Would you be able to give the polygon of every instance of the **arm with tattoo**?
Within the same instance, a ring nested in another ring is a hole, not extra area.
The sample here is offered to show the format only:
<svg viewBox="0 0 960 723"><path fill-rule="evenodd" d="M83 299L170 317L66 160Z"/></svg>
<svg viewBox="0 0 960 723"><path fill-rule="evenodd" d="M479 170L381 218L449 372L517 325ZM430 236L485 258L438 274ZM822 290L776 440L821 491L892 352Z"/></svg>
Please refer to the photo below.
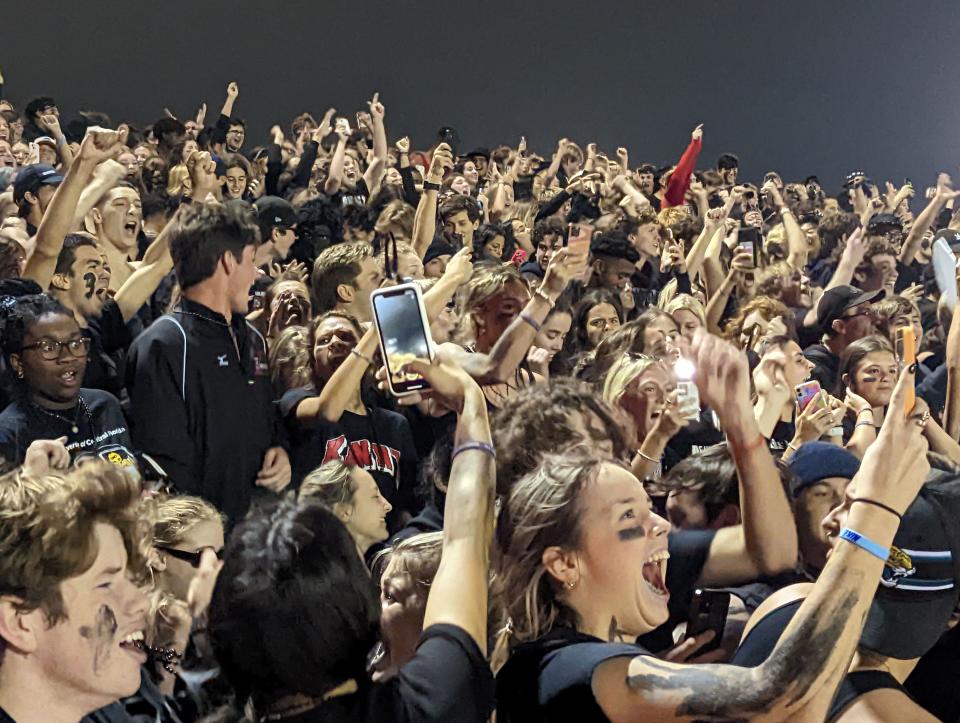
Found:
<svg viewBox="0 0 960 723"><path fill-rule="evenodd" d="M607 661L594 672L594 688L598 702L611 720L649 719L666 720L822 720L836 687L846 671L854 651L884 564L881 559L851 543L838 541L823 572L766 661L753 669L724 665L678 665L645 656ZM879 501L901 512L907 508L929 472L921 428L916 417L892 413L886 420L876 443L870 447L853 482L858 497ZM845 526L886 548L890 546L897 528L897 517L870 504L849 504ZM915 373L904 371L891 400L891 409L904 409L907 387L914 385Z"/></svg>

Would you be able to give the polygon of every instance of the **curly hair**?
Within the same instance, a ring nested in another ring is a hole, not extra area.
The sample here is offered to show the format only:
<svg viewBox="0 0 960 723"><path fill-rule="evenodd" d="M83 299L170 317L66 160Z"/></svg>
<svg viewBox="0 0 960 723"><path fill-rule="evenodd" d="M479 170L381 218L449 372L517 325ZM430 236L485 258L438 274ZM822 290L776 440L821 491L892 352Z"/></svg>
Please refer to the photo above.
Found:
<svg viewBox="0 0 960 723"><path fill-rule="evenodd" d="M269 365L272 385L276 394L280 396L290 389L306 386L311 382L311 349L309 344L310 332L307 327L297 325L285 328L271 345L269 356Z"/></svg>
<svg viewBox="0 0 960 723"><path fill-rule="evenodd" d="M766 296L756 296L740 308L735 316L728 321L723 330L721 337L739 347L744 323L749 316L757 311L768 322L780 316L789 324L789 310L782 302L777 299Z"/></svg>
<svg viewBox="0 0 960 723"><path fill-rule="evenodd" d="M621 412L601 400L591 387L581 381L560 378L547 383L526 387L507 399L501 408L495 412L491 421L494 443L497 453L497 492L501 495L508 494L514 482L537 467L545 454L559 452L579 442L601 442L601 439L583 440L581 434L571 423L572 415L591 412L601 421L604 438L610 440L615 458L624 458L629 452L628 438L624 430L630 423Z"/></svg>
<svg viewBox="0 0 960 723"><path fill-rule="evenodd" d="M10 355L22 353L24 338L31 328L45 315L62 315L72 319L73 315L60 302L44 293L26 295L16 298L8 296L0 298L0 344L8 363Z"/></svg>

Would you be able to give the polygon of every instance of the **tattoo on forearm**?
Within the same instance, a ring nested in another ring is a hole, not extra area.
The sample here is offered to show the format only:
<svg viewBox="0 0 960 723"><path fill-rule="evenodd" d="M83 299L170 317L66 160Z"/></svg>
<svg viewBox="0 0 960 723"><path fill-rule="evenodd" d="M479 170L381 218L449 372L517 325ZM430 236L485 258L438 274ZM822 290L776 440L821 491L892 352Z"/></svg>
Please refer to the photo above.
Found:
<svg viewBox="0 0 960 723"><path fill-rule="evenodd" d="M805 698L816 680L822 676L857 601L858 593L849 583L843 585L844 591L837 589L834 597L823 600L818 610L799 621L795 627L783 636L771 656L761 667L760 679L745 668L723 665L690 665L679 670L649 657L643 657L642 664L646 672L628 676L627 684L635 691L655 693L667 690L689 690L676 710L676 715L712 718L727 720L768 712L778 703L791 706ZM856 576L856 571L846 570L845 576Z"/></svg>

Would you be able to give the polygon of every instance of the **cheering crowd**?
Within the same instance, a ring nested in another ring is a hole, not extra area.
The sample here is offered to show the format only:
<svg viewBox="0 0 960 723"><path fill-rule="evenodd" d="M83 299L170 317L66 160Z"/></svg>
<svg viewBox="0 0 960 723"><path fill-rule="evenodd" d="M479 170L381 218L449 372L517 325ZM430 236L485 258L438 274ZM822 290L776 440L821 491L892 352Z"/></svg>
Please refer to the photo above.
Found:
<svg viewBox="0 0 960 723"><path fill-rule="evenodd" d="M424 151L387 134L385 106L376 93L359 113L302 114L263 138L248 138L237 83L230 83L217 118L166 116L147 126L91 110L63 116L51 96L0 104L0 456L0 723L287 721L535 721L744 720L919 721L960 719L960 442L960 331L954 252L960 257L960 196L947 172L916 189L853 170L841 188L823 188L817 179L741 178L737 155L701 153L708 134L698 125L670 159L562 139L541 156L526 144L464 149L455 128L443 127ZM433 344L432 358L407 361L402 372L426 379L428 390L398 397L389 392L370 292L409 281L419 286Z"/></svg>

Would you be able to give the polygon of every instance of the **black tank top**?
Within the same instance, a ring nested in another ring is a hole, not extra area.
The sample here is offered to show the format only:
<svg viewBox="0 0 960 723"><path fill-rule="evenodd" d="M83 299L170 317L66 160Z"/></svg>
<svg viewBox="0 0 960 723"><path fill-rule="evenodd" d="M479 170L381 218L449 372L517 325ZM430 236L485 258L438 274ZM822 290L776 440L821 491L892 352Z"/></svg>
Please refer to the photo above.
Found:
<svg viewBox="0 0 960 723"><path fill-rule="evenodd" d="M752 628L730 660L731 664L743 667L754 667L764 662L771 653L780 637L803 602L802 598L786 604L770 612ZM909 698L909 693L893 676L884 671L865 670L848 673L841 682L827 715L827 721L833 721L858 698L874 690L889 688L900 691Z"/></svg>

